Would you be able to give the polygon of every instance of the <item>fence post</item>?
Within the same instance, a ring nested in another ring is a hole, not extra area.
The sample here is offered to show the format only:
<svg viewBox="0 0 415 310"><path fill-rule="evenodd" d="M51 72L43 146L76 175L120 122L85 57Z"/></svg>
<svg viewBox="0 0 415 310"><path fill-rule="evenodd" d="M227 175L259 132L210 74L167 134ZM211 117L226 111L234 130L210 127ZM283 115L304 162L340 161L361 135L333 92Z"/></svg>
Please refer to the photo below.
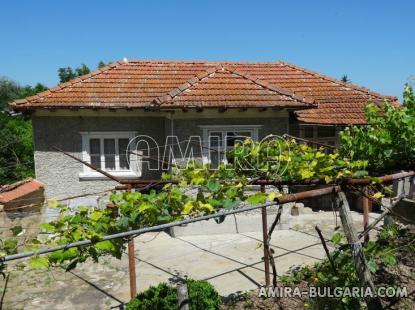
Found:
<svg viewBox="0 0 415 310"><path fill-rule="evenodd" d="M262 219L263 242L264 254L264 260L265 280L265 284L267 287L270 286L270 267L269 262L270 264L269 257L269 251L268 236L267 215L267 211L266 207L263 207L262 209L261 207ZM261 184L261 192L265 193L265 186Z"/></svg>
<svg viewBox="0 0 415 310"><path fill-rule="evenodd" d="M336 200L344 232L346 236L348 242L351 248L352 256L357 273L361 283L365 290L369 288L373 294L377 293L376 292L375 287L372 280L370 271L367 266L367 262L363 252L362 245L353 226L351 217L350 216L350 210L348 202L346 196L344 192L339 192ZM365 300L369 310L376 310L383 309L380 299L377 297L365 296Z"/></svg>
<svg viewBox="0 0 415 310"><path fill-rule="evenodd" d="M177 286L177 290L178 308L180 310L189 310L189 304L188 291L186 283L178 283Z"/></svg>
<svg viewBox="0 0 415 310"><path fill-rule="evenodd" d="M130 292L131 298L134 298L137 294L136 280L135 263L135 255L134 238L130 238L128 242L128 248L129 268L130 289Z"/></svg>
<svg viewBox="0 0 415 310"><path fill-rule="evenodd" d="M132 235L128 240L128 252L129 270L130 290L131 299L132 298L134 298L137 294L136 278L135 263L135 251L134 238ZM129 183L127 191L131 192L131 188L133 187Z"/></svg>
<svg viewBox="0 0 415 310"><path fill-rule="evenodd" d="M369 212L371 211L369 205L369 198L366 196L368 195L368 191L367 187L364 187L363 190L362 200L363 218L363 223L364 229L365 231L368 226L369 222ZM364 241L366 244L369 240L370 239L369 234L366 234L364 240Z"/></svg>

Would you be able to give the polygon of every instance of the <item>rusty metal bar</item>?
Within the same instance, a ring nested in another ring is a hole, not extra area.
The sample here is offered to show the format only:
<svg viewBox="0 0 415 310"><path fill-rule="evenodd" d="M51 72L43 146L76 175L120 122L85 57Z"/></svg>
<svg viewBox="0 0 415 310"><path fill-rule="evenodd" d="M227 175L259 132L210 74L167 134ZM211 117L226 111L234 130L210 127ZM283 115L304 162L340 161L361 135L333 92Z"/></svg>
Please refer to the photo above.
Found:
<svg viewBox="0 0 415 310"><path fill-rule="evenodd" d="M265 280L265 284L267 287L270 286L270 268L269 263L270 265L269 250L268 234L267 215L267 211L266 207L261 209L262 217L262 224L263 238L264 256L264 260ZM265 187L263 184L261 187L261 192L265 193Z"/></svg>
<svg viewBox="0 0 415 310"><path fill-rule="evenodd" d="M279 204L283 204L311 198L317 197L330 194L334 192L341 192L342 190L340 186L329 186L324 188L307 191L296 193L287 194L281 197L275 199Z"/></svg>
<svg viewBox="0 0 415 310"><path fill-rule="evenodd" d="M130 294L131 298L135 297L137 293L136 279L135 262L135 254L134 237L131 237L128 242L128 249L129 269L130 290Z"/></svg>
<svg viewBox="0 0 415 310"><path fill-rule="evenodd" d="M129 269L130 290L130 294L131 298L135 297L137 293L136 277L135 264L135 253L134 236L130 236L129 240L128 241L128 249ZM127 190L130 192L131 190L131 185L129 185Z"/></svg>
<svg viewBox="0 0 415 310"><path fill-rule="evenodd" d="M306 139L293 136L288 134L284 134L283 137L284 138L286 139L287 138L293 139L298 141L303 142L307 144L311 144L311 146L320 146L325 148L334 150L338 148L337 147L330 145L325 144L318 142Z"/></svg>
<svg viewBox="0 0 415 310"><path fill-rule="evenodd" d="M142 185L146 185L154 183L156 185L171 183L173 184L177 184L179 182L176 180L151 180L137 179L135 180L120 180L120 184L134 185L135 184Z"/></svg>
<svg viewBox="0 0 415 310"><path fill-rule="evenodd" d="M72 158L81 163L98 172L111 179L121 184L141 184L156 183L156 180L128 180L120 179L101 169L94 166L89 163L78 158L66 152L55 146L53 148ZM313 180L301 182L285 182L270 180L257 180L251 184L254 185L283 185L296 184L301 185L324 184L319 180ZM378 178L381 182L389 182L398 179L411 176L415 176L415 171L408 171L389 175L382 176ZM368 184L372 183L372 179L366 178L362 178L358 179L347 179L343 180L343 184ZM157 183L161 184L161 182L170 183L178 183L174 180L157 180Z"/></svg>
<svg viewBox="0 0 415 310"><path fill-rule="evenodd" d="M66 152L55 146L53 148L73 159L102 174L103 175L120 184L127 184L125 185L134 184L146 185L149 184L154 183L158 185L161 184L171 183L175 184L179 182L175 180L145 180L141 179L133 180L127 180L118 178L103 170L94 166L89 163L74 156ZM128 189L128 186L124 187L117 187L115 188L119 190L124 189Z"/></svg>
<svg viewBox="0 0 415 310"><path fill-rule="evenodd" d="M332 256L330 256L330 253L325 240L322 234L322 232L318 226L316 224L315 229L319 236L321 242L323 246L323 248L330 263L333 271L336 275L337 274L337 270L334 263Z"/></svg>
<svg viewBox="0 0 415 310"><path fill-rule="evenodd" d="M415 175L415 171L404 171L406 172L402 172L389 175L385 175L377 178L382 182L390 182L394 180L403 178ZM366 178L362 178L358 179L346 179L345 182L347 184L369 184L373 182L372 179Z"/></svg>
<svg viewBox="0 0 415 310"><path fill-rule="evenodd" d="M110 240L129 237L138 235L149 232L158 231L173 227L211 219L228 215L235 214L260 209L285 203L292 202L299 200L327 195L333 192L340 192L341 190L340 186L334 186L320 189L312 190L300 193L292 194L288 194L282 197L276 199L272 202L267 203L257 206L250 206L228 210L185 220L152 226L113 234L104 236L100 239L101 241ZM0 257L0 262L12 261L13 260L20 259L36 255L45 254L60 250L65 250L70 248L84 246L94 244L95 240L83 240L75 242L69 243L42 249L35 251L31 251Z"/></svg>
<svg viewBox="0 0 415 310"><path fill-rule="evenodd" d="M131 237L128 241L128 250L129 270L130 291L130 295L132 299L135 297L137 293L136 277L135 264L135 252L134 237Z"/></svg>
<svg viewBox="0 0 415 310"><path fill-rule="evenodd" d="M293 181L278 181L272 180L258 179L251 183L251 185L327 185L324 180L307 180L299 182ZM415 171L405 171L407 172L402 172L389 175L385 175L377 178L382 182L386 183L390 182L394 180L403 178L411 176L415 176ZM372 183L374 181L370 178L361 178L357 179L347 178L348 179L339 180L340 183L346 185L350 184L357 185L364 185Z"/></svg>
<svg viewBox="0 0 415 310"><path fill-rule="evenodd" d="M168 184L178 184L178 180L122 180L122 185L116 186L115 189L118 190L127 190L130 185L134 188L140 188L148 186L154 186Z"/></svg>
<svg viewBox="0 0 415 310"><path fill-rule="evenodd" d="M53 148L62 153L79 162L96 171L107 177L116 182L121 183L121 181L120 179L101 169L94 166L87 162L80 159L73 155L66 152L55 146L53 146Z"/></svg>
<svg viewBox="0 0 415 310"><path fill-rule="evenodd" d="M362 195L362 201L363 219L363 224L364 230L366 230L368 226L369 222L369 211L370 213L369 206L369 200L367 196L368 194L368 188L366 187L363 188L364 195ZM369 240L370 238L368 233L367 235L365 235L364 241L366 244Z"/></svg>

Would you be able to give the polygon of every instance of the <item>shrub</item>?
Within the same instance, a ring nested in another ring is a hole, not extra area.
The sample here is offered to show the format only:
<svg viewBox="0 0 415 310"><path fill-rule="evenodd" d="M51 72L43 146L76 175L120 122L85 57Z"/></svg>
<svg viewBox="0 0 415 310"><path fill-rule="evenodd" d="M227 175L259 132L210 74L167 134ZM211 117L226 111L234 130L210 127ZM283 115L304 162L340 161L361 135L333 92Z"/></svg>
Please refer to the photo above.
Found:
<svg viewBox="0 0 415 310"><path fill-rule="evenodd" d="M178 309L178 302L176 288L169 286L164 283L162 283L155 287L151 287L145 291L139 294L128 303L126 307L127 310L174 310ZM189 305L191 310L211 310L218 309L221 302L220 296L212 285L205 281L187 280L186 282L189 295Z"/></svg>
<svg viewBox="0 0 415 310"><path fill-rule="evenodd" d="M191 310L208 309L218 309L221 302L221 298L216 290L211 284L206 281L201 281L189 280L185 283L187 283L189 293L190 307Z"/></svg>
<svg viewBox="0 0 415 310"><path fill-rule="evenodd" d="M386 102L380 107L372 103L368 105L365 110L367 121L367 126L352 126L347 128L340 134L341 142L340 152L342 156L345 156L353 160L359 160L363 159L368 161L368 168L371 175L375 173L379 174L396 170L407 169L411 169L415 163L415 96L411 87L407 85L404 92L404 102L403 106L397 106Z"/></svg>
<svg viewBox="0 0 415 310"><path fill-rule="evenodd" d="M297 285L304 282L309 287L315 287L323 292L328 289L333 293L336 287L344 288L361 287L360 281L353 260L352 253L349 247L345 249L337 249L330 254L337 271L334 271L328 259L324 259L311 266L298 267L291 270L288 274L281 277L281 282L286 286ZM399 228L396 224L383 226L380 231L376 241L369 241L363 248L370 272L381 280L387 282L377 283L386 286L396 287L395 278L397 261L395 257L398 251L405 248L398 239L400 232ZM344 310L361 309L364 307L364 298L352 296L337 297L325 296L317 296L308 300L310 309L346 309ZM345 241L343 236L338 232L333 235L331 240L334 245L338 247ZM414 236L410 236L404 240L404 244L410 244L415 240ZM413 253L414 247L406 247L406 254ZM386 273L388 269L390 273Z"/></svg>

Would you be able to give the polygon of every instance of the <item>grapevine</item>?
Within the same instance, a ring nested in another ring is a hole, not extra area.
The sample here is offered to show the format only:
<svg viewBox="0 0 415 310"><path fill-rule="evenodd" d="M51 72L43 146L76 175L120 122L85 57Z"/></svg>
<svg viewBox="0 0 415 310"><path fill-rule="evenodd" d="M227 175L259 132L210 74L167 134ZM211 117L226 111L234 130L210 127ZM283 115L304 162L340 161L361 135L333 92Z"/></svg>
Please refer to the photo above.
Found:
<svg viewBox="0 0 415 310"><path fill-rule="evenodd" d="M335 150L329 153L322 148L316 148L291 140L283 140L277 137L268 137L265 143L247 139L238 143L227 154L227 162L220 164L217 170L199 162L189 162L186 166L163 175L163 179L176 179L178 184L167 183L159 192L153 189L143 192L113 192L109 198L114 208L104 209L82 207L74 213L64 206L60 206L61 216L58 220L41 225L41 230L49 234L47 240L34 240L22 250L35 250L43 246L59 245L86 239L92 240L93 244L55 252L46 256L34 256L29 263L32 268L50 267L58 265L70 269L90 258L97 262L102 255L109 255L120 258L125 248L125 239L101 241L103 236L120 232L177 221L187 218L200 216L236 207L243 203L258 205L273 200L281 194L277 191L269 193L253 192L251 185L255 180L262 179L278 182L282 184L295 183L319 182L325 184L336 184L347 178L357 178L368 177L368 169L371 173L381 165L393 167L408 147L415 155L415 132L414 114L415 108L414 97L411 90L407 90L405 109L396 108L386 103L383 115L370 104L367 114L370 125L364 128L353 127L342 132L342 147L340 151ZM399 143L389 144L389 140L385 138L389 130L394 130L390 137L397 136L397 123L410 126L402 131L402 138L411 143L404 147ZM394 149L375 156L376 148L381 148L385 144ZM394 119L396 123L387 125L382 119L390 120ZM380 135L378 143L374 137L377 129ZM365 147L369 149L366 153L360 151ZM412 158L408 156L407 164L412 162Z"/></svg>

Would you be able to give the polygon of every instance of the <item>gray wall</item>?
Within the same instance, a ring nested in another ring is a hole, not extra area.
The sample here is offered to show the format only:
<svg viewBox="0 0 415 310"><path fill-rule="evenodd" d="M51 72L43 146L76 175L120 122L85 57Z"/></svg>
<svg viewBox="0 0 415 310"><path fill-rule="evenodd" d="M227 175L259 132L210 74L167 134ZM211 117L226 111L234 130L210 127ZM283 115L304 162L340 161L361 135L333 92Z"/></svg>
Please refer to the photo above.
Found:
<svg viewBox="0 0 415 310"><path fill-rule="evenodd" d="M164 141L164 119L160 118L110 117L33 117L34 144L35 152L34 151L36 178L45 184L46 188L46 195L48 199L60 198L85 193L96 192L106 190L118 184L109 180L79 180L79 174L83 169L83 165L71 158L53 149L53 145L79 158L82 158L82 141L80 132L85 131L135 131L140 134L153 136L157 141ZM143 175L144 178L150 178L154 175Z"/></svg>
<svg viewBox="0 0 415 310"><path fill-rule="evenodd" d="M56 146L82 159L82 142L80 132L85 131L135 131L139 134L152 136L161 145L165 145L165 135L171 135L171 120L161 117L93 117L71 116L33 116L33 120L36 178L46 184L46 195L48 199L56 199L78 194L102 191L109 189L117 185L115 182L107 180L79 180L79 174L83 169L82 164L53 149ZM178 136L181 141L192 135L203 135L200 125L263 125L259 130L259 139L269 134L281 134L286 133L288 125L288 117L277 117L270 115L270 118L229 118L173 119L173 134ZM158 178L160 174L143 172L143 178Z"/></svg>

